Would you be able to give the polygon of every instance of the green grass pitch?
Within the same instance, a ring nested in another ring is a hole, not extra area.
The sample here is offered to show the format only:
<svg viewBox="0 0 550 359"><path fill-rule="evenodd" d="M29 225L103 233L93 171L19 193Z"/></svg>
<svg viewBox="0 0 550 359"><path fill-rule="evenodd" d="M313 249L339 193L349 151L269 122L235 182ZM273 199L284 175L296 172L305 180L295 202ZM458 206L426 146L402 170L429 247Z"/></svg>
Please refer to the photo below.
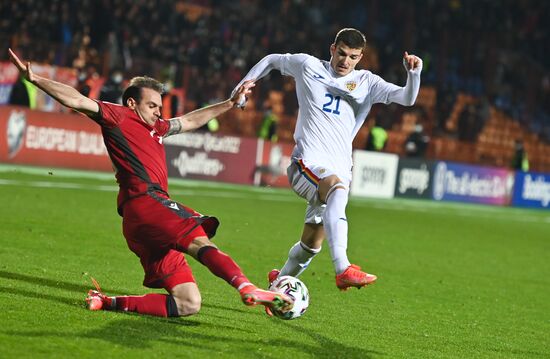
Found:
<svg viewBox="0 0 550 359"><path fill-rule="evenodd" d="M348 252L351 261L378 275L378 282L369 288L341 293L336 288L327 245L301 278L310 290L311 304L304 317L289 322L265 316L262 309L245 307L233 289L190 258L203 298L203 309L195 317L166 319L125 313L88 311L83 304L86 293L91 287L90 276L96 277L107 294L144 294L150 291L142 286L142 271L137 258L127 248L121 233L121 221L115 210L116 186L110 175L100 178L58 170L12 168L5 166L0 170L0 358L151 358L156 357L205 358L550 358L550 212L424 201L352 199L347 209L350 227ZM206 214L216 215L222 223L214 242L233 257L252 281L264 286L268 270L283 265L289 247L299 239L305 206L290 190L173 181L169 189L173 198Z"/></svg>

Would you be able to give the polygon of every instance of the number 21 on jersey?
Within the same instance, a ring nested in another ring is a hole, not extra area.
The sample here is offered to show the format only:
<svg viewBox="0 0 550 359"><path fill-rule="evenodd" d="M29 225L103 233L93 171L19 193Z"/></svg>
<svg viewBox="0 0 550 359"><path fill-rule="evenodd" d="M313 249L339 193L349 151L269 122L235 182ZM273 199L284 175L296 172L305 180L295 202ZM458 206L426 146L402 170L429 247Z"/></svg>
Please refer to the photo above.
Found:
<svg viewBox="0 0 550 359"><path fill-rule="evenodd" d="M337 115L341 114L339 110L341 97L339 96L335 96L329 93L325 93L325 98L328 98L327 102L324 103L322 108L324 112L332 113Z"/></svg>

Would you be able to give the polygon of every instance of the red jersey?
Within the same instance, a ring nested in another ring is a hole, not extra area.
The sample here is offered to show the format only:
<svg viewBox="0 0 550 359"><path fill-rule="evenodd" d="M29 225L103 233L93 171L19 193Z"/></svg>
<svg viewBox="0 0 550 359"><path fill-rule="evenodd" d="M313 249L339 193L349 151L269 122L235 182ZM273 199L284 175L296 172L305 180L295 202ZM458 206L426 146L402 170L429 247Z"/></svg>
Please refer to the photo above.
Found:
<svg viewBox="0 0 550 359"><path fill-rule="evenodd" d="M169 128L168 122L161 119L157 120L153 127L146 123L132 110L124 106L101 101L97 101L99 108L99 113L91 118L98 123L101 127L105 145L116 172L116 177L119 184L119 191L117 203L119 214L122 214L122 206L126 200L144 194L149 190L158 190L167 193L167 173L165 149L162 140Z"/></svg>

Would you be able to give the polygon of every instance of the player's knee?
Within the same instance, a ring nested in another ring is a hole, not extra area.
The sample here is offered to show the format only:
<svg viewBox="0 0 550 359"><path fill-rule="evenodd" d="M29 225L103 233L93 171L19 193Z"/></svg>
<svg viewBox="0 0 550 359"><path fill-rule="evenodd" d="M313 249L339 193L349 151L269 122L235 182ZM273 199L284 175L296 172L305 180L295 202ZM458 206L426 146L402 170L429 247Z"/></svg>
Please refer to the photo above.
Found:
<svg viewBox="0 0 550 359"><path fill-rule="evenodd" d="M194 297L179 298L175 298L177 304L178 314L181 316L190 316L196 314L200 311L201 307L201 303L202 301L200 297L192 296Z"/></svg>
<svg viewBox="0 0 550 359"><path fill-rule="evenodd" d="M174 304L177 311L177 316L189 316L195 314L199 312L201 308L201 304L202 300L201 295L195 283L183 283L176 286L170 290L172 296L174 300Z"/></svg>
<svg viewBox="0 0 550 359"><path fill-rule="evenodd" d="M345 184L341 182L337 182L327 190L324 192L323 197L320 197L325 204L328 203L330 197L337 191L344 191L340 193L345 193L347 196L348 189Z"/></svg>
<svg viewBox="0 0 550 359"><path fill-rule="evenodd" d="M334 190L339 189L347 190L346 186L338 177L333 175L323 179L319 182L319 186L318 190L319 198L325 204L330 195Z"/></svg>

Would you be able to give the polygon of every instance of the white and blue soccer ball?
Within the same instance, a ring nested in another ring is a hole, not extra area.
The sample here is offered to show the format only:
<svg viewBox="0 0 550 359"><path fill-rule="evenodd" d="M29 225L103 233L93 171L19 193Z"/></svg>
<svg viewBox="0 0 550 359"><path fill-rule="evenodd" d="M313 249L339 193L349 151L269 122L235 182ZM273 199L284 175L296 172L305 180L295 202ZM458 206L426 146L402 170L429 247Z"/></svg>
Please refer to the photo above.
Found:
<svg viewBox="0 0 550 359"><path fill-rule="evenodd" d="M269 290L285 294L294 300L294 305L291 310L284 313L276 310L272 311L274 315L282 319L287 320L295 319L301 317L306 311L309 305L309 293L307 288L301 280L291 276L281 276L272 283Z"/></svg>

